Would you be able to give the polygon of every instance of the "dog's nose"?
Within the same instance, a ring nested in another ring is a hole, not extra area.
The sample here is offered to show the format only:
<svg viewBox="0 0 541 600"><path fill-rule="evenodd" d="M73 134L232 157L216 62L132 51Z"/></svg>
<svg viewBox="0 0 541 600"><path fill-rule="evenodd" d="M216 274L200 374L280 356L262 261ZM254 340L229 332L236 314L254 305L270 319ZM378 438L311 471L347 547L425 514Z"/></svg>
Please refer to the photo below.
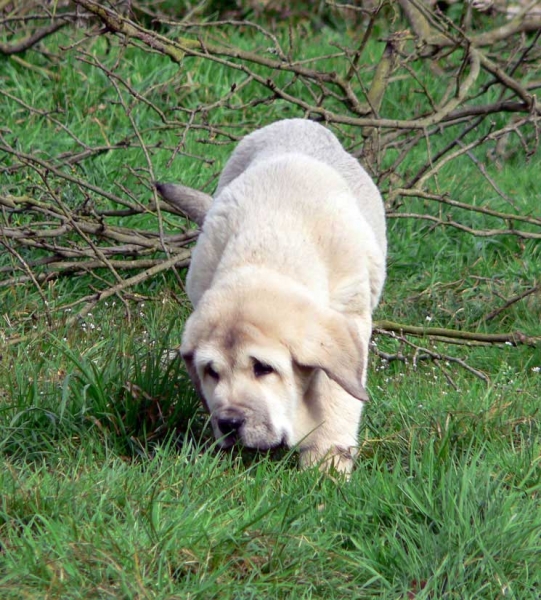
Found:
<svg viewBox="0 0 541 600"><path fill-rule="evenodd" d="M242 417L236 416L230 416L228 417L218 418L217 423L220 430L224 435L232 435L237 434L240 429L246 420Z"/></svg>

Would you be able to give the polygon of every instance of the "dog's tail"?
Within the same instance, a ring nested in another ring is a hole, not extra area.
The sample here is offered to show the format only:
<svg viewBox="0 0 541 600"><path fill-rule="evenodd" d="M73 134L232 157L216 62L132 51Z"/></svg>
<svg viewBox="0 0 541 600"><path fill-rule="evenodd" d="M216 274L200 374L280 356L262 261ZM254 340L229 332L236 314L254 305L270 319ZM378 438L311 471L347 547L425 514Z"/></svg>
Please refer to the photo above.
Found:
<svg viewBox="0 0 541 600"><path fill-rule="evenodd" d="M158 192L165 202L177 209L189 219L201 227L213 200L211 196L203 192L179 184L175 184L155 182L154 184Z"/></svg>

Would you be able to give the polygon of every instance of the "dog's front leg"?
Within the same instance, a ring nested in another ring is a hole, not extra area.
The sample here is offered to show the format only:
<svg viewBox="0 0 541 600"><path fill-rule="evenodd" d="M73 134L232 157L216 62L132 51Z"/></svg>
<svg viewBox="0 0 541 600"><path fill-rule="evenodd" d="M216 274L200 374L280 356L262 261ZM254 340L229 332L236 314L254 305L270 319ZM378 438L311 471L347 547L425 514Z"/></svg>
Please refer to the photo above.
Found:
<svg viewBox="0 0 541 600"><path fill-rule="evenodd" d="M299 464L302 469L318 466L321 471L326 472L330 472L335 471L349 475L352 471L354 462L355 452L352 452L352 448L347 449L340 447L331 447L323 454L314 448L301 449L299 460Z"/></svg>
<svg viewBox="0 0 541 600"><path fill-rule="evenodd" d="M350 473L358 450L358 432L364 403L348 393L337 383L320 371L315 374L304 397L303 408L306 412L301 417L300 421L305 424L309 423L313 429L305 433L305 437L299 445L300 451L300 466L304 468L317 465L324 471L335 469L341 472ZM361 359L362 385L366 384L368 360L368 351L372 325L370 315L352 316L362 345Z"/></svg>
<svg viewBox="0 0 541 600"><path fill-rule="evenodd" d="M300 467L305 468L313 466L319 466L321 470L328 471L334 469L340 472L351 473L358 445L357 436L363 407L363 403L349 394L335 382L329 379L323 372L319 371L314 378L311 385L304 398L301 420L305 425L304 438L299 442L300 456Z"/></svg>

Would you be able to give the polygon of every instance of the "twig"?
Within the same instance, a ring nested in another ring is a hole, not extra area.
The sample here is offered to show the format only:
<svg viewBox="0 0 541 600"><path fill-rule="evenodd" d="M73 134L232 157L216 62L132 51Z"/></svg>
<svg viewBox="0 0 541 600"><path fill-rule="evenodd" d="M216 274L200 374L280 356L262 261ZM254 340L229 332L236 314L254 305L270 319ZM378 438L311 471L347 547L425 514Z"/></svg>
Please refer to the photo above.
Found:
<svg viewBox="0 0 541 600"><path fill-rule="evenodd" d="M475 229L449 219L444 220L429 214L391 212L386 214L388 218L401 218L426 220L431 222L438 226L447 227L451 227L470 234L477 237L493 237L503 235L507 236L509 235L524 239L541 240L541 233L530 232L521 230L511 229L486 229L488 230Z"/></svg>
<svg viewBox="0 0 541 600"><path fill-rule="evenodd" d="M118 204L120 204L129 208L134 208L132 205L121 198L102 189L82 179L76 177L56 167L51 163L37 157L37 156L18 151L4 144L0 144L0 151L14 156L19 160L29 163L34 163L51 172L61 178L76 184L108 199Z"/></svg>
<svg viewBox="0 0 541 600"><path fill-rule="evenodd" d="M37 30L23 39L11 44L0 42L0 54L11 55L21 53L29 49L46 37L66 26L71 20L70 18L59 15L59 19L42 28Z"/></svg>
<svg viewBox="0 0 541 600"><path fill-rule="evenodd" d="M414 197L429 200L465 210L494 217L509 222L518 221L541 227L541 218L529 215L525 215L505 213L491 209L487 207L482 207L457 201L442 195L434 194L428 192L424 192L416 189L397 188L392 192L391 199L394 200L397 196Z"/></svg>
<svg viewBox="0 0 541 600"><path fill-rule="evenodd" d="M169 258L150 268L130 278L122 280L121 282L107 289L87 297L80 300L80 302L86 302L85 306L75 315L69 318L66 325L71 325L86 316L98 302L118 293L124 291L128 288L140 283L153 277L159 273L174 266L183 266L187 265L190 255L190 251L185 250L174 254Z"/></svg>
<svg viewBox="0 0 541 600"><path fill-rule="evenodd" d="M538 284L513 297L508 300L501 306L481 318L480 322L487 322L492 320L502 312L514 304L527 297L530 295L537 293L541 291L541 285Z"/></svg>
<svg viewBox="0 0 541 600"><path fill-rule="evenodd" d="M33 283L42 301L48 325L51 326L52 324L51 314L49 308L49 304L39 283L30 267L24 258L4 240L0 238L0 243L22 266L24 270L28 275L28 279Z"/></svg>

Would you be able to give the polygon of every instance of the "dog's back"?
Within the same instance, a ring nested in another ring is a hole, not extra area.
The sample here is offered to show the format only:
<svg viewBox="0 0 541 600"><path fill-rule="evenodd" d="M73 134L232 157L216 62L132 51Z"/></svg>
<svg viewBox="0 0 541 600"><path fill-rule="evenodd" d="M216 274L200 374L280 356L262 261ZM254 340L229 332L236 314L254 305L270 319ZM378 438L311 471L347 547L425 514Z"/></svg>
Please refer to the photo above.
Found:
<svg viewBox="0 0 541 600"><path fill-rule="evenodd" d="M243 139L232 154L221 175L215 195L216 198L235 179L249 168L286 154L303 154L330 166L342 176L358 201L360 211L372 229L382 252L386 255L386 234L384 209L382 200L377 188L369 176L354 158L344 150L337 138L327 129L316 122L300 119L291 119L279 121L254 132Z"/></svg>

